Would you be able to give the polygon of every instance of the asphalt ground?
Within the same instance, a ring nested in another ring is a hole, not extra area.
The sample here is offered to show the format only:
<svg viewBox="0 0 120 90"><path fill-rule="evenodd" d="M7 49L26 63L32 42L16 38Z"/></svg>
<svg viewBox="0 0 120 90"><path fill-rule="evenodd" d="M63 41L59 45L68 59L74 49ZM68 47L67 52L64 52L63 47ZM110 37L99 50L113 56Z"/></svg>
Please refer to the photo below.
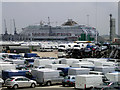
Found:
<svg viewBox="0 0 120 90"><path fill-rule="evenodd" d="M61 85L54 85L50 86L36 86L35 88L25 87L16 89L19 90L54 90L52 89L57 90L62 90L60 89L69 90L75 90L74 87L67 87L69 86L64 87ZM7 87L4 87L0 90L13 90L11 89L7 89Z"/></svg>

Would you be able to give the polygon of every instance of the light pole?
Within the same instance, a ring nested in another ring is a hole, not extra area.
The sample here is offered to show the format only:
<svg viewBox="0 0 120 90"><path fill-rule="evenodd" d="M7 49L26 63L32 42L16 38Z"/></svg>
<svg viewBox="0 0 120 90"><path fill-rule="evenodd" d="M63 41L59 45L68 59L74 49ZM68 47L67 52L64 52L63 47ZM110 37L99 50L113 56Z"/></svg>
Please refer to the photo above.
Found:
<svg viewBox="0 0 120 90"><path fill-rule="evenodd" d="M112 40L112 14L110 14L110 36L109 40L110 38L110 44Z"/></svg>

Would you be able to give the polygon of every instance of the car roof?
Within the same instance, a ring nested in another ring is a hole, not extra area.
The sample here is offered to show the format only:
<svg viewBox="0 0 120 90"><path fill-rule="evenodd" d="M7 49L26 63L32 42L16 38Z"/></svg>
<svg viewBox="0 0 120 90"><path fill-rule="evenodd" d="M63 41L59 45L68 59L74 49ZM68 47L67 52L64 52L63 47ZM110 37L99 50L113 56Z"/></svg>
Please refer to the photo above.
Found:
<svg viewBox="0 0 120 90"><path fill-rule="evenodd" d="M25 78L27 77L21 76L13 76L10 78Z"/></svg>
<svg viewBox="0 0 120 90"><path fill-rule="evenodd" d="M71 77L76 77L76 75L67 75Z"/></svg>

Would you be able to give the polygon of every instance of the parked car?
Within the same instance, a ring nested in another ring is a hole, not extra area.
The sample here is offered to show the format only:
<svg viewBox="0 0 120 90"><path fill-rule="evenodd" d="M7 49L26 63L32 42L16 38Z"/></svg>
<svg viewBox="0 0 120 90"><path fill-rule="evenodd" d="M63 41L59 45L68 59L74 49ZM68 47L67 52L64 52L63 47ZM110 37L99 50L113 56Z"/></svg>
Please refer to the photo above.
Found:
<svg viewBox="0 0 120 90"><path fill-rule="evenodd" d="M120 89L120 82L110 82L108 81L98 86L94 87L95 90L109 90Z"/></svg>
<svg viewBox="0 0 120 90"><path fill-rule="evenodd" d="M0 78L0 83L4 83L4 82L2 78Z"/></svg>
<svg viewBox="0 0 120 90"><path fill-rule="evenodd" d="M1 77L0 80L0 90L1 90L2 86L4 83L3 79Z"/></svg>
<svg viewBox="0 0 120 90"><path fill-rule="evenodd" d="M4 81L1 77L0 80L0 89L2 84L3 86L4 82Z"/></svg>
<svg viewBox="0 0 120 90"><path fill-rule="evenodd" d="M69 86L75 86L75 77L77 76L71 75L67 76L66 76L62 82L63 87L64 86L68 85Z"/></svg>
<svg viewBox="0 0 120 90"><path fill-rule="evenodd" d="M37 84L36 81L28 79L28 78L21 76L16 76L14 77L8 78L5 82L5 86L7 86L7 88L12 88L16 89L20 87L30 87L35 88L36 84Z"/></svg>

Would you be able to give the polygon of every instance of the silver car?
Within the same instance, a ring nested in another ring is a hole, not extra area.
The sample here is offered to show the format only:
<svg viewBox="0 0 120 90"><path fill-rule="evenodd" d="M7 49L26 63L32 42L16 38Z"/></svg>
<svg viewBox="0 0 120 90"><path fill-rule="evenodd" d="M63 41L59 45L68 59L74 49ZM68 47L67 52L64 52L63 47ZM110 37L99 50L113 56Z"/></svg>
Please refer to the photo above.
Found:
<svg viewBox="0 0 120 90"><path fill-rule="evenodd" d="M28 79L28 78L21 76L13 76L15 77L8 78L5 82L5 86L9 87L7 88L12 88L16 89L20 87L30 87L34 88L36 85L37 84L36 81Z"/></svg>

